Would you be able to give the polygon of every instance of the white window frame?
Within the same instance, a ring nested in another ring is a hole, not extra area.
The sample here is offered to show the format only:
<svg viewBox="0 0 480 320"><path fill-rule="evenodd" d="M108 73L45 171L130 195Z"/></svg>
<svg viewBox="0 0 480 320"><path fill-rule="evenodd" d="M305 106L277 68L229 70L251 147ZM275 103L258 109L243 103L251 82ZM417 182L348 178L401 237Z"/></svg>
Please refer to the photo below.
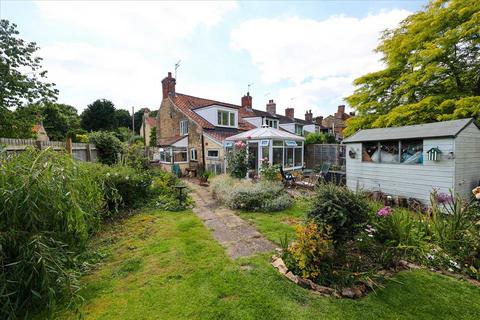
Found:
<svg viewBox="0 0 480 320"><path fill-rule="evenodd" d="M269 118L265 119L265 121L266 125L272 128L274 128L278 129L278 123L279 121L278 120L268 119Z"/></svg>
<svg viewBox="0 0 480 320"><path fill-rule="evenodd" d="M188 163L189 159L188 147L177 147L175 151L175 148L171 148L172 159L172 163ZM179 153L181 152L185 152L186 154L186 160L184 161L175 161L175 153ZM184 150L179 150L181 149L186 149Z"/></svg>
<svg viewBox="0 0 480 320"><path fill-rule="evenodd" d="M304 126L300 124L295 124L294 130L295 132L295 134L299 135L303 135L304 133ZM297 128L300 128L301 132L299 132L301 133L297 132Z"/></svg>
<svg viewBox="0 0 480 320"><path fill-rule="evenodd" d="M210 159L219 159L220 155L220 150L218 149L207 149L207 158ZM211 151L215 151L217 152L217 156L210 156L209 153Z"/></svg>
<svg viewBox="0 0 480 320"><path fill-rule="evenodd" d="M190 160L193 161L197 161L197 150L195 148L191 148L190 151Z"/></svg>
<svg viewBox="0 0 480 320"><path fill-rule="evenodd" d="M232 127L230 128L236 127L237 119L235 112L229 110L221 109L217 109L217 126L226 127ZM218 120L222 119L223 121L223 116L218 117L221 113L222 114L225 113L227 114L227 124L222 123ZM233 114L233 125L232 122L232 118L231 117Z"/></svg>
<svg viewBox="0 0 480 320"><path fill-rule="evenodd" d="M180 123L180 135L183 136L187 135L188 133L188 120L181 120Z"/></svg>

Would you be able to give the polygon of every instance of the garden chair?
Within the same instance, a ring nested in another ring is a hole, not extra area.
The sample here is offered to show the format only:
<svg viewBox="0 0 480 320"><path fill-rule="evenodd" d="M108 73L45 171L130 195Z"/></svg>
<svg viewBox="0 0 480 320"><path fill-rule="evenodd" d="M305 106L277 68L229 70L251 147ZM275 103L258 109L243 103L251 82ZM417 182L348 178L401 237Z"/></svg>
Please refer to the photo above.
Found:
<svg viewBox="0 0 480 320"><path fill-rule="evenodd" d="M295 178L291 173L287 172L284 171L282 166L280 166L280 173L282 177L282 182L283 182L285 186L292 186L295 182Z"/></svg>
<svg viewBox="0 0 480 320"><path fill-rule="evenodd" d="M295 186L301 187L309 189L314 189L318 184L321 178L321 175L318 173L314 174L312 174L307 178L303 180L295 182Z"/></svg>
<svg viewBox="0 0 480 320"><path fill-rule="evenodd" d="M328 173L329 173L331 165L330 163L326 163L326 162L321 165L321 166L319 174L320 174L321 179L325 181L326 178Z"/></svg>

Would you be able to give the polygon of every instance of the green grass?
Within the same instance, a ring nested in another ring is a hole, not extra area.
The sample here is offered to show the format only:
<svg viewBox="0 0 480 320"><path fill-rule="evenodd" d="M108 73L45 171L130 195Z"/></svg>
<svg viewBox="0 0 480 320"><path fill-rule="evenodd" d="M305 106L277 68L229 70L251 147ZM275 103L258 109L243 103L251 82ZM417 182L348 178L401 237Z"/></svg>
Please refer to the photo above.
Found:
<svg viewBox="0 0 480 320"><path fill-rule="evenodd" d="M244 219L255 225L256 228L270 240L278 244L280 243L280 239L283 239L286 234L289 240L293 239L295 232L295 225L304 220L307 212L309 209L310 205L305 198L299 198L291 208L277 212L239 212L238 215Z"/></svg>
<svg viewBox="0 0 480 320"><path fill-rule="evenodd" d="M321 297L288 281L270 266L268 254L232 262L199 219L192 212L170 213L157 211L137 215L110 227L94 240L92 246L109 254L97 270L83 279L86 286L81 292L85 300L78 310L85 319L414 319L478 319L480 315L480 288L452 279L423 271L402 272L377 293L355 301ZM272 238L290 228L274 227L274 219L260 219L259 228L264 227ZM62 319L72 319L79 316L74 312L63 308L54 317ZM291 212L300 216L297 206ZM282 217L288 213L283 212L277 217Z"/></svg>

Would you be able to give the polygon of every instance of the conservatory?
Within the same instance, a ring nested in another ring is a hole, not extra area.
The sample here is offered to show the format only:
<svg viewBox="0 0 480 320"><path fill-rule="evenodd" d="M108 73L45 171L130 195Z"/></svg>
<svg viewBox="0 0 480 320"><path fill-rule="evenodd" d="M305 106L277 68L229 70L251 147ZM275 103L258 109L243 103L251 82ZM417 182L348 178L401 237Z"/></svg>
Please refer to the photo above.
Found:
<svg viewBox="0 0 480 320"><path fill-rule="evenodd" d="M277 164L282 166L284 170L293 170L302 169L304 162L304 142L305 138L279 129L263 126L264 127L254 129L226 138L225 143L226 153L233 150L235 142L241 141L245 143L247 148L250 165L250 169L255 170L257 173L262 161L267 161L273 165Z"/></svg>

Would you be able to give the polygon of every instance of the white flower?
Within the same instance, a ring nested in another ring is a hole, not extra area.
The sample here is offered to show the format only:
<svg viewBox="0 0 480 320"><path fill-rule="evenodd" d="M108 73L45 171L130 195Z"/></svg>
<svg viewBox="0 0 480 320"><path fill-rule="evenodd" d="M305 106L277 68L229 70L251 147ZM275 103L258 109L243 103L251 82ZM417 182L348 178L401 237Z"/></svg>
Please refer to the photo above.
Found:
<svg viewBox="0 0 480 320"><path fill-rule="evenodd" d="M435 256L432 254L428 253L427 255L427 259L432 260L434 260Z"/></svg>
<svg viewBox="0 0 480 320"><path fill-rule="evenodd" d="M453 260L449 260L450 265L457 269L460 269L460 267L459 263Z"/></svg>
<svg viewBox="0 0 480 320"><path fill-rule="evenodd" d="M127 176L126 175L125 180L129 180L129 176Z"/></svg>
<svg viewBox="0 0 480 320"><path fill-rule="evenodd" d="M106 176L109 177L110 175L110 173L106 173Z"/></svg>

